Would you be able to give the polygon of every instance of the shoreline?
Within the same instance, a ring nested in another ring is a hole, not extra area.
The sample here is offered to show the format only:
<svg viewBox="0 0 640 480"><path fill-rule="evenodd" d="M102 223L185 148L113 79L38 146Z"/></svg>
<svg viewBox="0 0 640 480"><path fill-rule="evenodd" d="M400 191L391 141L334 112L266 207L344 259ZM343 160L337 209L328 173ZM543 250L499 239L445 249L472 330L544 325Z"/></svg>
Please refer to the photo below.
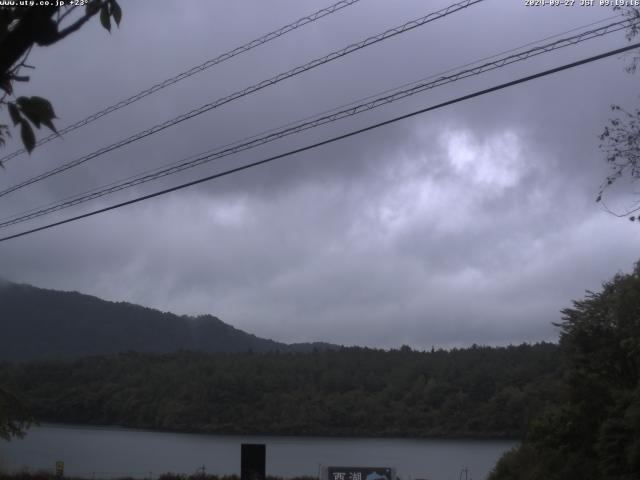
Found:
<svg viewBox="0 0 640 480"><path fill-rule="evenodd" d="M48 421L34 422L30 428L36 427L47 428L88 429L114 431L144 432L149 433L168 434L230 437L238 437L291 438L302 437L318 439L343 440L349 439L358 440L389 440L396 439L401 440L432 441L476 441L480 442L493 441L512 441L521 442L522 438L515 436L482 435L468 436L414 436L397 434L389 435L364 435L342 434L316 434L308 432L290 433L274 433L252 432L241 433L237 432L209 431L194 429L156 429L124 425L84 423L85 424ZM29 434L27 429L24 434Z"/></svg>
<svg viewBox="0 0 640 480"><path fill-rule="evenodd" d="M240 472L241 443L264 443L267 449L267 474L284 479L304 476L317 478L320 465L328 466L344 465L393 467L401 478L444 478L466 466L479 478L488 473L502 454L517 446L521 442L498 440L481 440L475 439L451 440L355 437L232 436L201 434L181 434L107 426L99 427L75 424L45 423L31 429L24 439L9 442L0 447L6 472L52 473L57 461L64 461L66 478L90 479L103 477L114 478L156 479L165 472L195 473L206 464L206 472L223 478L227 475ZM0 475L0 479L21 480L17 478ZM34 476L24 480L37 480Z"/></svg>

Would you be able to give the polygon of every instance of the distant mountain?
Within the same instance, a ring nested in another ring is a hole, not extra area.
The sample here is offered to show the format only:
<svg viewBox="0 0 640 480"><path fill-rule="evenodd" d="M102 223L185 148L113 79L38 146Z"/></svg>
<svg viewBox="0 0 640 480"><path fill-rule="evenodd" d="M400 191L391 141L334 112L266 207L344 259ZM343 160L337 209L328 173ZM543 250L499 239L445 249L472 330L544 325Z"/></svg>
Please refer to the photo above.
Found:
<svg viewBox="0 0 640 480"><path fill-rule="evenodd" d="M298 352L337 348L329 343L309 343L287 344L261 338L238 329L211 315L194 317L177 315L123 302L112 302L76 292L67 292L44 289L3 281L0 285L0 360L11 361L22 361L52 359L71 359L91 355L105 355L128 351L162 353L167 353L185 350L209 352L234 353L252 351L258 353L271 351Z"/></svg>

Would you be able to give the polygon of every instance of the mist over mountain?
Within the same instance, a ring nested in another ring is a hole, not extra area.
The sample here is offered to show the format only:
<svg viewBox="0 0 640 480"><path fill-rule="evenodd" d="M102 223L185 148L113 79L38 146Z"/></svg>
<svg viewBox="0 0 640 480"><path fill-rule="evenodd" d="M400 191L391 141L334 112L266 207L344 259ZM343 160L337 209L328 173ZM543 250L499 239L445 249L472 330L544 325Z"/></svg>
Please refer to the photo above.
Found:
<svg viewBox="0 0 640 480"><path fill-rule="evenodd" d="M211 315L191 316L182 316L124 302L113 302L76 292L66 292L39 288L29 285L2 281L0 288L0 360L15 361L71 359L91 355L106 355L130 351L153 353L168 353L184 350L227 353L280 351L285 352L303 352L336 347L327 343L310 343L288 344L261 338L238 329Z"/></svg>

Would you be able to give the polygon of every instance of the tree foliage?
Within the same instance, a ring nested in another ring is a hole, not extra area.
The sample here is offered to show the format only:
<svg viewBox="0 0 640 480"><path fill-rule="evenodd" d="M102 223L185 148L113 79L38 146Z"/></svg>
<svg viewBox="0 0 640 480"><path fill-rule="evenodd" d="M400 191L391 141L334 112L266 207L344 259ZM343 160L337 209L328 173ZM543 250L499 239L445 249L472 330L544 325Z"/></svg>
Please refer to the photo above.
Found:
<svg viewBox="0 0 640 480"><path fill-rule="evenodd" d="M33 127L39 128L43 125L55 132L53 121L56 117L53 107L48 100L37 96L23 96L15 97L14 92L15 82L28 82L30 77L23 74L23 70L34 68L26 63L33 46L45 47L55 44L78 30L94 16L99 15L100 21L104 28L110 31L112 18L118 26L122 17L122 12L117 0L91 0L86 4L83 14L75 15L79 7L73 5L55 6L55 2L47 2L51 5L19 5L28 2L16 2L18 5L0 7L0 89L4 92L0 99L0 107L7 107L13 126L19 128L21 139L26 149L31 152L35 146L36 140ZM10 132L9 125L0 123L0 144L4 144Z"/></svg>
<svg viewBox="0 0 640 480"><path fill-rule="evenodd" d="M121 9L116 0L89 0L83 13L69 23L68 19L74 17L74 11L79 8L73 5L55 6L55 2L45 2L51 5L25 5L29 2L18 2L12 6L0 6L0 92L0 109L6 106L13 126L19 129L22 142L28 152L32 151L36 144L36 139L33 127L38 129L44 126L55 132L53 121L56 117L54 109L49 101L39 96L15 96L15 82L28 82L30 77L23 74L23 70L34 68L26 63L33 46L50 46L60 41L78 30L95 15L99 13L102 25L109 31L111 17L119 25L122 15ZM0 385L0 438L8 439L21 434L29 419L20 400ZM0 145L4 145L11 132L8 123L0 123Z"/></svg>
<svg viewBox="0 0 640 480"><path fill-rule="evenodd" d="M640 108L628 109L618 105L611 105L613 116L603 130L600 136L600 147L605 156L610 172L600 187L596 200L601 203L607 190L618 179L626 177L634 182L640 179ZM632 22L627 33L627 40L632 41L640 34L640 9L629 7L625 8L618 6L613 10L623 10L623 14ZM621 217L627 217L632 221L640 220L637 213L640 209L640 205L633 206L624 212L613 212L605 206L609 212ZM640 56L636 52L627 66L627 72L635 73L640 63Z"/></svg>
<svg viewBox="0 0 640 480"><path fill-rule="evenodd" d="M618 274L598 293L588 292L585 299L574 302L574 306L563 311L564 316L561 325L561 346L566 366L563 384L567 394L566 401L549 409L533 423L522 446L502 458L492 476L492 480L511 479L531 479L632 480L640 477L640 261L629 275Z"/></svg>
<svg viewBox="0 0 640 480"><path fill-rule="evenodd" d="M32 419L25 405L24 400L14 393L0 385L0 439L9 440L13 437L21 437L31 423Z"/></svg>
<svg viewBox="0 0 640 480"><path fill-rule="evenodd" d="M412 351L409 347L390 351L356 348L306 353L229 354L179 353L164 355L129 353L116 356L86 358L70 362L43 362L0 366L0 381L9 384L29 398L31 409L38 420L87 424L106 424L155 429L225 433L440 437L521 437L530 421L550 402L559 400L560 365L557 344L537 344L495 348L474 346L470 348L427 352Z"/></svg>

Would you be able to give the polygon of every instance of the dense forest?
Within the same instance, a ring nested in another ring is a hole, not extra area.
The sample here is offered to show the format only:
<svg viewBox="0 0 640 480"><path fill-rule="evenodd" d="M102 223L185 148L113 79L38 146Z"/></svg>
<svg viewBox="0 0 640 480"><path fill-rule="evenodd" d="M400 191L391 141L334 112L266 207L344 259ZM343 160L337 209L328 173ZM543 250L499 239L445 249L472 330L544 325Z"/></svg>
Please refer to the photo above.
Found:
<svg viewBox="0 0 640 480"><path fill-rule="evenodd" d="M413 351L408 347L390 351L356 348L301 353L235 354L178 353L165 355L133 353L87 358L66 362L46 362L0 365L0 383L23 395L36 419L46 421L99 424L170 430L229 433L442 437L522 437L530 420L552 401L560 401L561 363L557 344L543 344L495 348L474 346L470 348L424 352Z"/></svg>
<svg viewBox="0 0 640 480"><path fill-rule="evenodd" d="M0 360L14 361L70 359L88 355L106 355L129 351L167 353L182 350L197 350L207 352L245 352L250 349L255 352L280 351L310 351L314 348L335 348L335 346L323 343L286 344L258 337L235 328L210 314L194 317L177 315L123 302L112 302L76 292L65 292L37 288L32 286L0 281Z"/></svg>
<svg viewBox="0 0 640 480"><path fill-rule="evenodd" d="M0 363L0 384L5 392L21 396L35 420L112 425L169 430L228 433L442 437L515 437L523 439L521 445L503 456L492 473L491 480L637 480L640 476L640 262L632 273L616 275L599 293L591 293L563 311L559 345L546 343L504 347L479 347L421 352L406 347L389 351L361 348L315 349L308 353L285 351L230 353L214 353L185 351L163 354L132 352L62 361Z"/></svg>
<svg viewBox="0 0 640 480"><path fill-rule="evenodd" d="M501 459L492 475L490 480L637 480L640 476L640 261L629 275L619 274L606 284L600 293L589 292L586 299L574 302L573 308L565 309L561 329L560 345L565 369L561 382L565 393L560 401L549 405L541 415L532 421L520 447L508 453Z"/></svg>

